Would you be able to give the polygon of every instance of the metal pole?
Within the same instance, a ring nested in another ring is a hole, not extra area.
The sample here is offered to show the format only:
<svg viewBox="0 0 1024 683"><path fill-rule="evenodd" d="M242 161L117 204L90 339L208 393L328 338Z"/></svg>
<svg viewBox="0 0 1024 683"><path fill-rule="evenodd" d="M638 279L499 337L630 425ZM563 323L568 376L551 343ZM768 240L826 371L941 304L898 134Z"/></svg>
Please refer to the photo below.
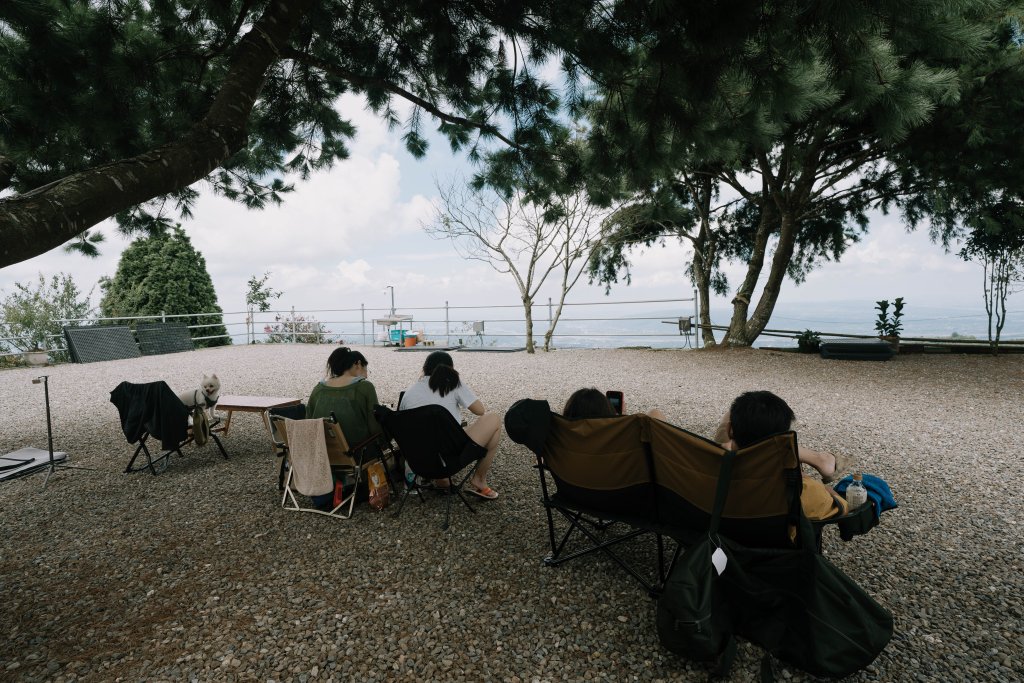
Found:
<svg viewBox="0 0 1024 683"><path fill-rule="evenodd" d="M162 323L166 323L166 313L165 311L161 311L161 321Z"/></svg>
<svg viewBox="0 0 1024 683"><path fill-rule="evenodd" d="M449 321L449 303L446 299L445 304L445 328L446 342L446 346L451 346L450 340Z"/></svg>
<svg viewBox="0 0 1024 683"><path fill-rule="evenodd" d="M48 376L44 375L32 380L34 384L41 381L44 385L44 396L46 412L48 440L48 449L50 466L43 486L45 489L51 474L55 472L56 468L54 457L52 433L52 427L50 405L48 393Z"/></svg>
<svg viewBox="0 0 1024 683"><path fill-rule="evenodd" d="M48 392L48 376L42 376L44 387L44 395L46 410L48 437L48 446L51 468L53 467L53 445L52 430L51 413Z"/></svg>
<svg viewBox="0 0 1024 683"><path fill-rule="evenodd" d="M292 328L291 343L294 344L296 343L296 328L295 309L292 305L291 312L291 318Z"/></svg>
<svg viewBox="0 0 1024 683"><path fill-rule="evenodd" d="M552 302L551 297L548 297L548 318L549 330L551 325L553 316L552 309Z"/></svg>
<svg viewBox="0 0 1024 683"><path fill-rule="evenodd" d="M361 303L361 335L362 343L365 347L365 339L366 335L365 330L365 304Z"/></svg>
<svg viewBox="0 0 1024 683"><path fill-rule="evenodd" d="M701 331L698 293L695 288L693 291L694 296L695 324L694 332L695 348L700 348L700 335Z"/></svg>
<svg viewBox="0 0 1024 683"><path fill-rule="evenodd" d="M45 489L48 483L50 476L57 470L57 465L54 459L51 412L48 390L48 376L44 375L32 380L33 384L44 383L44 397L46 410L48 441L48 448L50 467L44 480L43 487ZM69 465L62 461L61 467L66 468L92 470L93 468Z"/></svg>

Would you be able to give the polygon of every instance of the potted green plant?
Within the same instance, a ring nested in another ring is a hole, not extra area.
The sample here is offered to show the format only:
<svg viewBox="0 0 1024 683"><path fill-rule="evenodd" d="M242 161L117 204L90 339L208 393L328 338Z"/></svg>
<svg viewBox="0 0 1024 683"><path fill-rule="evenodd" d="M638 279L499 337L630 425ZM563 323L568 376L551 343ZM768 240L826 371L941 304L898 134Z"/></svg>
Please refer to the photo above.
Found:
<svg viewBox="0 0 1024 683"><path fill-rule="evenodd" d="M34 349L22 352L22 358L29 366L45 366L48 362L48 352L42 349Z"/></svg>
<svg viewBox="0 0 1024 683"><path fill-rule="evenodd" d="M875 328L879 335L880 339L891 344L894 350L899 351L900 334L902 330L902 323L901 319L903 315L904 300L901 296L893 301L893 311L890 317L888 310L891 303L887 300L876 301L877 318L875 324Z"/></svg>
<svg viewBox="0 0 1024 683"><path fill-rule="evenodd" d="M797 342L798 348L801 353L818 353L820 349L821 338L819 333L809 329L807 329L797 337Z"/></svg>

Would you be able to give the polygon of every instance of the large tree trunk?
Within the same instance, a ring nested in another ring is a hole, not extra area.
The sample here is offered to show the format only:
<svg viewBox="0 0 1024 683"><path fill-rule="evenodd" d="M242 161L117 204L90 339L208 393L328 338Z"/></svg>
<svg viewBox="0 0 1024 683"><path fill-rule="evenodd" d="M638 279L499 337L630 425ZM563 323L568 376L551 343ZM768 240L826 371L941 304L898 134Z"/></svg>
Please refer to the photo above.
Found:
<svg viewBox="0 0 1024 683"><path fill-rule="evenodd" d="M698 293L699 325L702 332L702 339L704 347L713 347L717 345L715 334L711 328L710 303L711 298L710 294L712 274L715 261L716 242L711 231L708 218L704 217L697 237L693 242L694 252L692 269L693 281Z"/></svg>
<svg viewBox="0 0 1024 683"><path fill-rule="evenodd" d="M781 227L768 278L764 286L756 308L742 329L742 339L746 345L752 344L768 324L779 296L783 282L795 248L796 227L794 217L791 212L785 211L781 217Z"/></svg>
<svg viewBox="0 0 1024 683"><path fill-rule="evenodd" d="M710 313L710 287L707 281L702 282L698 281L697 285L699 316L698 325L701 332L702 344L705 348L717 347L717 343L714 330L711 327L712 323Z"/></svg>
<svg viewBox="0 0 1024 683"><path fill-rule="evenodd" d="M767 326L776 304L794 252L798 228L796 218L807 207L815 180L821 144L826 134L823 129L816 137L817 140L798 162L780 164L779 176L773 175L771 162L765 154L760 155L759 164L762 177L761 218L755 238L755 243L744 282L733 301L734 311L726 337L727 345L750 346ZM757 283L764 265L769 239L777 230L778 238L769 273L753 313L748 314Z"/></svg>
<svg viewBox="0 0 1024 683"><path fill-rule="evenodd" d="M246 144L250 114L264 83L268 71L313 0L273 0L250 32L240 40L223 83L206 116L181 138L143 154L82 171L28 192L0 200L0 268L19 262L61 245L106 218L151 199L188 186L205 177Z"/></svg>
<svg viewBox="0 0 1024 683"><path fill-rule="evenodd" d="M710 314L711 284L718 258L717 252L718 244L715 233L711 225L711 208L717 182L713 176L706 174L698 174L696 178L683 175L683 182L693 197L693 203L700 215L700 226L695 236L683 235L692 241L693 251L690 276L698 294L698 318L696 322L702 333L702 339L704 347L713 347L717 345L715 333L711 328L712 323Z"/></svg>
<svg viewBox="0 0 1024 683"><path fill-rule="evenodd" d="M765 197L759 226L755 238L754 247L748 265L744 280L733 300L733 314L728 329L723 338L723 344L727 346L748 346L754 341L746 336L747 314L765 259L769 240L774 231L775 214L771 209L769 200Z"/></svg>

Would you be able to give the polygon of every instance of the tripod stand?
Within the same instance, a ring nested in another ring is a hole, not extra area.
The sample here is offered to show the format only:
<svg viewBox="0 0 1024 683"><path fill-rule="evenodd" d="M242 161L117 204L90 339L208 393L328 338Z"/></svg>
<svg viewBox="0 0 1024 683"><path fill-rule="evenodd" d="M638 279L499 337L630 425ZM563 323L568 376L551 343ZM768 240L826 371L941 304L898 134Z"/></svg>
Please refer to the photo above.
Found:
<svg viewBox="0 0 1024 683"><path fill-rule="evenodd" d="M43 375L32 380L33 385L41 383L44 385L44 396L46 412L48 441L49 465L46 477L42 488L46 488L50 477L58 468L63 469L78 469L91 470L92 468L65 464L63 460L59 461L55 460L53 444L52 426L50 405L48 389L48 375ZM64 456L67 457L65 452Z"/></svg>

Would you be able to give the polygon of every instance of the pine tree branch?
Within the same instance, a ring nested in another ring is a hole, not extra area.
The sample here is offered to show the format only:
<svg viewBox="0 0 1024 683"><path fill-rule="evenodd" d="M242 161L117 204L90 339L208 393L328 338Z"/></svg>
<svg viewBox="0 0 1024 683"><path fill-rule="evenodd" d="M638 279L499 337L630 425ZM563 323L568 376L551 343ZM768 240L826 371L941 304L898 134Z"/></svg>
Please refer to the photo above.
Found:
<svg viewBox="0 0 1024 683"><path fill-rule="evenodd" d="M921 180L914 183L904 183L900 185L898 190L876 190L866 191L858 187L847 188L827 197L820 197L807 205L812 209L797 215L797 222L802 221L822 214L826 208L856 195L860 195L861 202L866 206L879 202L890 201L904 197L911 196L930 187L927 181ZM900 174L894 169L883 174L878 182Z"/></svg>
<svg viewBox="0 0 1024 683"><path fill-rule="evenodd" d="M840 168L815 174L812 181L816 182L827 179L827 181L810 194L810 199L815 200L819 198L838 183L844 179L860 171L865 164L883 159L887 156L884 151L879 149L865 149L860 153L849 158Z"/></svg>
<svg viewBox="0 0 1024 683"><path fill-rule="evenodd" d="M440 107L388 80L356 73L292 48L287 48L282 51L282 57L289 58L350 82L355 85L363 87L373 85L378 86L420 107L442 121L479 130L498 139L513 149L524 151L530 151L504 135L492 124L476 121L443 111Z"/></svg>
<svg viewBox="0 0 1024 683"><path fill-rule="evenodd" d="M716 176L735 190L745 199L752 200L754 195L745 187L740 182L733 171L729 171L721 173Z"/></svg>
<svg viewBox="0 0 1024 683"><path fill-rule="evenodd" d="M154 198L182 189L205 177L247 143L249 118L266 78L267 71L279 58L279 53L313 0L273 0L251 29L239 42L221 86L207 114L187 133L176 140L134 157L113 162L82 171L22 194L0 200L0 267L10 265L61 245L104 219Z"/></svg>

